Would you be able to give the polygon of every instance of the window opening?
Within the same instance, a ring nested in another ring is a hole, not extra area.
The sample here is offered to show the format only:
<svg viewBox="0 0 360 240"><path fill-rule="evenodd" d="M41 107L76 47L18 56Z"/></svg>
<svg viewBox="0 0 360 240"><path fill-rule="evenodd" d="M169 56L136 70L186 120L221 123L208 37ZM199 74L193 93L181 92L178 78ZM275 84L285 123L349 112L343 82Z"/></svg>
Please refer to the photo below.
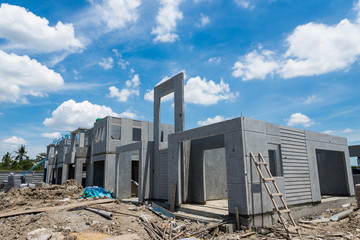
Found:
<svg viewBox="0 0 360 240"><path fill-rule="evenodd" d="M116 125L112 125L111 130L111 139L118 140L122 139L121 138L121 126Z"/></svg>
<svg viewBox="0 0 360 240"><path fill-rule="evenodd" d="M273 176L283 176L282 161L280 151L280 145L270 144L269 144L270 146L268 152L269 159L270 171Z"/></svg>
<svg viewBox="0 0 360 240"><path fill-rule="evenodd" d="M139 128L133 128L133 141L141 141L141 129Z"/></svg>

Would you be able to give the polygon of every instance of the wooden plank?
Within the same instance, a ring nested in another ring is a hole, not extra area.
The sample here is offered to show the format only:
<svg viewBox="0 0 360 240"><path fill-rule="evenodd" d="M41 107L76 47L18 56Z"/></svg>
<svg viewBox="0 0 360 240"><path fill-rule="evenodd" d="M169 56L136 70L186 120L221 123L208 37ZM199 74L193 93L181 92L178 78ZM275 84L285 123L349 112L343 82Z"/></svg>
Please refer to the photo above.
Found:
<svg viewBox="0 0 360 240"><path fill-rule="evenodd" d="M101 199L99 200L89 201L74 203L66 205L57 206L53 207L49 207L37 208L20 211L14 211L0 214L0 218L1 218L20 215L37 213L53 211L64 210L68 209L77 208L94 205L114 202L117 200L115 199Z"/></svg>

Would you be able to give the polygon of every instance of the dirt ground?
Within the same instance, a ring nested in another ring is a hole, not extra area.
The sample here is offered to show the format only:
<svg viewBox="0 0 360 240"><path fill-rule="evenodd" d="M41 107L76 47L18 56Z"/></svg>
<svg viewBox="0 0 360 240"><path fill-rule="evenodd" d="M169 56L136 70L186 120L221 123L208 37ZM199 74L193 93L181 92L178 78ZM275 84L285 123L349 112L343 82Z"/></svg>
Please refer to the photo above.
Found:
<svg viewBox="0 0 360 240"><path fill-rule="evenodd" d="M155 213L146 205L137 206L117 200L116 202L94 205L89 207L105 210L114 214L111 220L105 218L93 212L83 209L77 209L70 211L65 209L50 211L34 214L29 214L0 218L0 239L10 239L47 240L88 239L92 240L109 239L125 239L129 240L148 239L171 239L181 239L193 237L199 239L276 239L287 238L280 224L271 228L246 229L232 233L225 233L220 231L221 227L214 224L204 224L181 220L169 219ZM69 180L63 185L54 185L40 188L18 189L13 188L8 193L0 192L0 214L11 212L47 207L62 206L77 203L90 203L97 199L80 199L83 189L80 184L73 180ZM339 209L329 209L319 216L297 219L303 239L360 239L360 210L355 210L347 218L334 222L330 221L329 217L341 211L357 207L353 204ZM300 239L295 233L291 237Z"/></svg>

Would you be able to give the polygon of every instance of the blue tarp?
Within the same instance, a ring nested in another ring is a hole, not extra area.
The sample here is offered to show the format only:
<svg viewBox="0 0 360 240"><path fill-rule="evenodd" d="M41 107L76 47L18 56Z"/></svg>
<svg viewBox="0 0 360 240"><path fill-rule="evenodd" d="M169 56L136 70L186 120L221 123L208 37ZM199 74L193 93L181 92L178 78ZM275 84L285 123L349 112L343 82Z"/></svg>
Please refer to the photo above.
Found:
<svg viewBox="0 0 360 240"><path fill-rule="evenodd" d="M114 192L108 191L107 191L101 187L94 186L92 187L86 187L83 192L82 198L88 198L99 197L103 197L114 198L113 193Z"/></svg>

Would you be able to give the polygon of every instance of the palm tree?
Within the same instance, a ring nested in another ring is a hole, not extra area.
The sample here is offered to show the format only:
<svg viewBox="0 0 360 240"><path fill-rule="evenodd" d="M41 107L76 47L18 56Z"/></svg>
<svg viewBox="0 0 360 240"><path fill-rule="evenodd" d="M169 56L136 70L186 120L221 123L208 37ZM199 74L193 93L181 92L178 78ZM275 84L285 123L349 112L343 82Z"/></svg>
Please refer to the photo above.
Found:
<svg viewBox="0 0 360 240"><path fill-rule="evenodd" d="M1 166L2 169L10 169L13 161L10 153L8 151L3 157L2 159Z"/></svg>
<svg viewBox="0 0 360 240"><path fill-rule="evenodd" d="M15 160L18 160L20 164L21 163L23 163L21 162L25 159L27 159L30 158L26 155L27 153L27 151L25 149L25 145L20 145L17 151L14 152L18 155L15 158Z"/></svg>

